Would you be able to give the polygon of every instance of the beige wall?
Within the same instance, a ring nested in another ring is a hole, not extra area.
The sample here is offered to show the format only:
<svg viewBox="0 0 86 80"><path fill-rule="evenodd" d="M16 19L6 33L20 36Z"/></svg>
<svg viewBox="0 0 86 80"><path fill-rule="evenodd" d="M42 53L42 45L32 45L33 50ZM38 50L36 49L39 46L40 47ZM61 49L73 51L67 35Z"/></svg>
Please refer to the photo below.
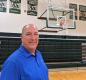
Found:
<svg viewBox="0 0 86 80"><path fill-rule="evenodd" d="M21 0L21 14L15 14L9 13L8 9L7 7L7 11L6 13L0 12L0 32L9 32L16 33L20 33L21 31L22 26L29 23L37 23L35 24L39 27L37 28L40 29L44 27L46 27L46 21L44 20L36 19L47 9L48 1L49 0L38 0L38 14L37 16L33 16L27 15L27 13L23 11L27 10L27 4L26 6L27 0ZM76 20L76 26L77 24L76 29L69 29L61 31L57 33L51 33L45 32L47 33L43 32L41 33L40 31L40 34L44 34L59 35L73 35L78 36L83 35L81 36L86 36L86 21ZM61 6L65 6L65 3L67 8L69 3L74 3L78 5L86 5L86 0L51 0L54 5L55 3L57 7L58 5ZM6 1L8 1L7 4L8 4L7 6L9 7L9 0ZM46 14L45 15L46 17Z"/></svg>

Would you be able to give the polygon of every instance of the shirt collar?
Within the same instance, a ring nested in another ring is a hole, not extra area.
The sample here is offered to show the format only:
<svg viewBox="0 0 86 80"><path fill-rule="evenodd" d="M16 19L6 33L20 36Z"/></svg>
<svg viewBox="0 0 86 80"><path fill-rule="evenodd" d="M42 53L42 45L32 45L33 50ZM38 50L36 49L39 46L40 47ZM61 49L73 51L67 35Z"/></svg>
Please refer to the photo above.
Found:
<svg viewBox="0 0 86 80"><path fill-rule="evenodd" d="M19 49L21 52L23 56L28 57L26 58L33 56L34 58L37 54L36 55L37 51L36 49L35 54L35 56L30 53L22 44Z"/></svg>

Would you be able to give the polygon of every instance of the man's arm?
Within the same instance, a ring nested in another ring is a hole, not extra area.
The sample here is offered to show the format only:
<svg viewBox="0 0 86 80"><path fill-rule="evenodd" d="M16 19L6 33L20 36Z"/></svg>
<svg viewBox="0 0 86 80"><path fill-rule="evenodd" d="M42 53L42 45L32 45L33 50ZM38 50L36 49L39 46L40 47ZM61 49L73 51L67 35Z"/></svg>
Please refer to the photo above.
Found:
<svg viewBox="0 0 86 80"><path fill-rule="evenodd" d="M19 72L17 67L15 63L11 61L6 63L5 63L2 69L1 74L1 79L0 80L20 80L19 77Z"/></svg>

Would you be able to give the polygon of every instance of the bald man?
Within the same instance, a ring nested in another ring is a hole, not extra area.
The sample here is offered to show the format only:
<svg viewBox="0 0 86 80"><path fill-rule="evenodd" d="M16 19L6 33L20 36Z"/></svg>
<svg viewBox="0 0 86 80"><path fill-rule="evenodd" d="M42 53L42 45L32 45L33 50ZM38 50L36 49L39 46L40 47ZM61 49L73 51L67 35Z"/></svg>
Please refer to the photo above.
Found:
<svg viewBox="0 0 86 80"><path fill-rule="evenodd" d="M48 80L48 70L46 64L45 64L41 55L40 51L39 51L36 49L38 45L39 39L38 41L39 37L37 27L33 24L30 24L26 25L23 27L22 32L21 39L22 43L18 49L14 52L13 53L5 62L2 69L1 74L1 78L0 80Z"/></svg>

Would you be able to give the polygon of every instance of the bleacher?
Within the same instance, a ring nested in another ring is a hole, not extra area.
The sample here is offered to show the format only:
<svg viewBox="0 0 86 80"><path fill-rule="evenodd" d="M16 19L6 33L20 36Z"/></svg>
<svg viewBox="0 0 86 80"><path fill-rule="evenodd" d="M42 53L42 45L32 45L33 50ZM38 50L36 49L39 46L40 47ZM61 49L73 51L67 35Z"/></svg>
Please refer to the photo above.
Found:
<svg viewBox="0 0 86 80"><path fill-rule="evenodd" d="M45 62L47 62L48 67L51 68L57 68L72 67L82 67L86 66L86 60L85 62L86 58L86 52L85 48L86 50L86 45L83 44L86 44L86 37L74 36L58 36L54 35L56 36L48 35L40 35L40 40L39 47L38 47L41 51L43 54L43 55ZM83 48L84 46L84 50ZM83 55L84 53L84 57Z"/></svg>
<svg viewBox="0 0 86 80"><path fill-rule="evenodd" d="M40 35L39 43L38 48L42 53L44 59L49 69L50 68L58 68L69 67L73 67L86 66L86 49L85 51L86 47L85 49L86 45L86 37L82 36L68 36L64 35L66 36L50 35ZM20 38L20 34L16 34L15 32L15 34L9 33L7 34L4 33L0 34L0 66L2 66L2 65L8 56L21 44Z"/></svg>

